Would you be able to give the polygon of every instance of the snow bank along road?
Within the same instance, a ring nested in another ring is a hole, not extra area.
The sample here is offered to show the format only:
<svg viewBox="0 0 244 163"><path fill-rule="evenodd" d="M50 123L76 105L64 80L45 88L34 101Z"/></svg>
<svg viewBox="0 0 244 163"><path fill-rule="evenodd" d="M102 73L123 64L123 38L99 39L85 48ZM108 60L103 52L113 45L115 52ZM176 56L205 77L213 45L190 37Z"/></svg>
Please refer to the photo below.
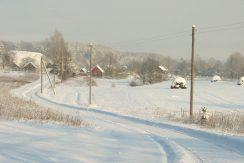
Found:
<svg viewBox="0 0 244 163"><path fill-rule="evenodd" d="M87 162L244 162L244 137L221 135L183 127L172 124L126 116L107 111L101 110L98 108L87 108L63 101L58 101L48 96L39 94L39 83L38 81L24 86L12 92L22 97L28 98L33 100L41 105L62 110L66 112L71 112L75 111L80 113L83 119L94 122L96 126L94 129L80 129L64 128L60 129L52 126L47 128L38 125L35 135L24 133L33 139L32 146L30 144L26 150L36 150L35 155L39 149L41 156L51 156L40 161L60 161ZM36 140L39 130L45 130L44 136L40 140ZM67 89L62 89L64 94ZM57 137L53 136L57 133ZM22 155L15 151L18 155ZM21 133L23 131L16 131Z"/></svg>

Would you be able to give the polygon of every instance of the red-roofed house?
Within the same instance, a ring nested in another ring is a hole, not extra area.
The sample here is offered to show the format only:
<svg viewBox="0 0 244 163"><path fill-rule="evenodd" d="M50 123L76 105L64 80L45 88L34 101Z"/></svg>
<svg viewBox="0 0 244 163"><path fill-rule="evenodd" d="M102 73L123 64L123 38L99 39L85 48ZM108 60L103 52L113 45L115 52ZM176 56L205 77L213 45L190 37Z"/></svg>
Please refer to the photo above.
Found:
<svg viewBox="0 0 244 163"><path fill-rule="evenodd" d="M96 65L92 70L92 76L98 77L102 77L104 72L104 70L98 65Z"/></svg>

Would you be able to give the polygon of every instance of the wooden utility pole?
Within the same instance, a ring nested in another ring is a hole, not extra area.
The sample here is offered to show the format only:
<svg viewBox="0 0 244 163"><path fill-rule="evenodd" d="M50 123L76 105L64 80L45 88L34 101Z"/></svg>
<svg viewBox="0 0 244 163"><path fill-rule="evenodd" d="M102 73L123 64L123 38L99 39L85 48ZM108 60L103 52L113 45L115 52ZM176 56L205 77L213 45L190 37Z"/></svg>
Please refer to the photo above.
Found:
<svg viewBox="0 0 244 163"><path fill-rule="evenodd" d="M63 58L64 60L63 55L63 50L61 48L61 84L63 81L63 70L64 66L63 68L64 64L63 66L64 63Z"/></svg>
<svg viewBox="0 0 244 163"><path fill-rule="evenodd" d="M192 120L193 116L193 104L194 88L194 82L195 70L194 72L195 68L194 62L195 48L195 33L196 27L194 24L192 27L192 47L191 62L191 83L190 98L190 117Z"/></svg>
<svg viewBox="0 0 244 163"><path fill-rule="evenodd" d="M89 105L91 105L91 94L92 80L92 52L93 44L91 43L89 44L90 50L90 63L89 68L90 72L89 81Z"/></svg>
<svg viewBox="0 0 244 163"><path fill-rule="evenodd" d="M56 76L54 72L53 81L53 87L55 88L56 81L55 76Z"/></svg>
<svg viewBox="0 0 244 163"><path fill-rule="evenodd" d="M43 92L43 66L42 61L43 63L43 58L41 56L40 68L41 66L41 75L40 73L41 77L41 95Z"/></svg>
<svg viewBox="0 0 244 163"><path fill-rule="evenodd" d="M46 68L46 65L42 59L42 64L44 68L46 74L48 78L50 84L53 91L54 95L56 94L52 83L50 77Z"/></svg>

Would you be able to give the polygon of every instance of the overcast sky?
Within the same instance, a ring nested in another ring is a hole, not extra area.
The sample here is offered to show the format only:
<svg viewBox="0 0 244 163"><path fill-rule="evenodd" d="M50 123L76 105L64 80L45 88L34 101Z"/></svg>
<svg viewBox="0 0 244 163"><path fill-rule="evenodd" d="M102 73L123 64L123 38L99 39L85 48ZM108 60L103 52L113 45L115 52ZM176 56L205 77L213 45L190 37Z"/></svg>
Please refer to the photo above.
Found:
<svg viewBox="0 0 244 163"><path fill-rule="evenodd" d="M191 27L193 23L197 26L196 43L196 53L203 58L216 57L214 58L224 59L232 53L238 51L244 54L244 0L0 0L0 40L18 41L22 40L27 41L37 41L46 39L53 33L56 27L61 32L67 41L80 42L92 42L109 46L122 51L147 52L153 52L171 56L174 58L189 58L191 51ZM219 26L215 28L208 28L206 27Z"/></svg>

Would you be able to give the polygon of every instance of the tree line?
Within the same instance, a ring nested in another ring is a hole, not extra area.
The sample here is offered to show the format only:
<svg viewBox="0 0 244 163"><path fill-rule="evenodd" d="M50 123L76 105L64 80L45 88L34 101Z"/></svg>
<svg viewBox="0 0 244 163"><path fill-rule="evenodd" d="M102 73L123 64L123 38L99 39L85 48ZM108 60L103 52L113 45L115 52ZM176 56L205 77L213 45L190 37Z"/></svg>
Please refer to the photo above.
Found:
<svg viewBox="0 0 244 163"><path fill-rule="evenodd" d="M175 59L170 57L157 54L147 53L136 53L120 52L104 46L100 45L94 47L93 62L94 65L99 64L105 71L105 75L113 77L119 76L123 71L131 72L138 74L143 77L147 76L149 78L155 71L160 64L168 69L168 73L185 77L190 76L190 60L184 59L185 58ZM61 33L56 30L52 36L43 41L37 42L30 42L20 41L19 43L7 42L1 41L5 46L5 52L2 52L2 61L9 50L17 50L38 52L42 53L51 59L54 64L58 67L59 74L61 74L63 78L67 78L77 73L81 67L88 67L89 62L87 62L89 57L87 44L77 44L77 47L74 47L75 51L70 48L70 44L65 41ZM195 63L195 72L197 76L208 76L219 75L222 77L232 79L237 79L244 75L244 57L241 53L237 52L232 54L224 61L213 58L205 60L198 56L196 58Z"/></svg>

